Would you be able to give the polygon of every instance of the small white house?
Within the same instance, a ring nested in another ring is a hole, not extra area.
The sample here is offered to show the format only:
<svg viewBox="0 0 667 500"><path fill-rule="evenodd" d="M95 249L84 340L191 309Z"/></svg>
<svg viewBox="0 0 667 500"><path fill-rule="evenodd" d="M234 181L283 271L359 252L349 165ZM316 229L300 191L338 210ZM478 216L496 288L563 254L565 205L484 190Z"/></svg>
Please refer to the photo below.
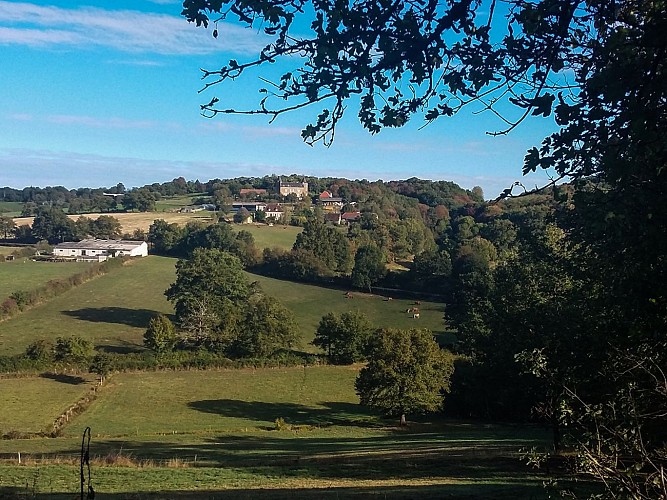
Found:
<svg viewBox="0 0 667 500"><path fill-rule="evenodd" d="M133 257L143 257L148 255L148 247L146 241L116 240L87 239L77 242L66 242L56 245L53 250L54 257L73 257L79 260L92 260L103 261L110 257L130 256Z"/></svg>

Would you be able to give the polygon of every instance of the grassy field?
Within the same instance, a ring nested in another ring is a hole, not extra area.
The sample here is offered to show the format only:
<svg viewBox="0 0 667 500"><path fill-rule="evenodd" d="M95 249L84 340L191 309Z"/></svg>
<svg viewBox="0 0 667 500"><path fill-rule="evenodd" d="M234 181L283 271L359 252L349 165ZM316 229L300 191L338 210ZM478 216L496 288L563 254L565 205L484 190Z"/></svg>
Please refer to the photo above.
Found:
<svg viewBox="0 0 667 500"><path fill-rule="evenodd" d="M123 352L141 349L145 330L150 318L158 313L170 314L174 310L164 296L164 291L175 279L175 259L155 256L148 256L75 288L10 320L3 322L0 331L0 354L16 354L24 351L26 346L38 339L54 339L59 336L80 335L107 349ZM395 299L389 302L379 296L354 292L353 299L345 299L345 291L290 282L249 274L249 279L259 281L266 292L280 300L295 313L303 341L300 348L310 352L318 351L308 343L313 339L321 317L329 312L363 311L377 327L407 328L412 327L428 328L447 339L444 327L442 305L423 301L420 306L421 318L415 321L406 311L414 303L410 300ZM42 265L50 272L60 266L64 269L78 264L68 263L56 264L31 262L27 264L15 263L0 263L0 273L8 269ZM0 286L19 282L10 272ZM11 285L9 294L15 289Z"/></svg>
<svg viewBox="0 0 667 500"><path fill-rule="evenodd" d="M0 255L7 255L11 254L14 250L18 250L22 247L10 246L0 246Z"/></svg>
<svg viewBox="0 0 667 500"><path fill-rule="evenodd" d="M351 311L359 311L364 313L374 325L381 327L404 328L428 328L441 337L441 342L446 344L452 340L452 335L446 332L443 318L444 309L442 304L420 301L420 319L413 319L412 314L405 312L414 306L414 300L394 299L390 301L380 295L357 292L352 292L353 298L346 298L346 291L280 280L258 275L250 275L252 281L257 280L268 294L278 298L295 313L304 339L304 348L312 340L320 320L323 315L329 312L341 313Z"/></svg>
<svg viewBox="0 0 667 500"><path fill-rule="evenodd" d="M171 212L179 210L184 207L193 205L195 199L204 197L208 197L206 193L198 193L200 194L195 194L180 196L164 197L156 202L156 211L161 212Z"/></svg>
<svg viewBox="0 0 667 500"><path fill-rule="evenodd" d="M0 201L0 215L8 217L15 217L19 216L23 208L23 203L19 202L12 202Z"/></svg>
<svg viewBox="0 0 667 500"><path fill-rule="evenodd" d="M0 386L3 402L0 412L0 434L16 431L23 433L35 433L49 430L55 419L70 405L91 389L95 379L91 376L44 375L38 378L12 378L0 379Z"/></svg>
<svg viewBox="0 0 667 500"><path fill-rule="evenodd" d="M353 387L357 369L322 366L275 369L252 369L118 374L112 378L103 395L84 415L77 417L66 431L66 435L79 436L79 430L89 425L96 435L126 437L190 433L241 433L272 429L276 418L280 417L291 423L328 426L343 422L348 425L357 421L368 422L368 416L359 413L360 409ZM146 417L146 408L151 408L151 418Z"/></svg>
<svg viewBox="0 0 667 500"><path fill-rule="evenodd" d="M92 213L83 215L88 218L95 219L101 215L110 215L116 218L121 222L121 231L130 233L137 229L147 231L150 225L157 219L162 219L169 223L176 223L180 225L185 225L188 221L196 220L207 222L211 222L211 212L205 212L185 213L175 212L133 212L129 213L116 213L106 214ZM20 217L13 219L17 225L32 225L34 217ZM70 219L75 220L82 216L82 215L67 215Z"/></svg>
<svg viewBox="0 0 667 500"><path fill-rule="evenodd" d="M19 290L30 290L34 289L50 280L65 278L78 273L89 267L90 263L76 262L53 263L47 262L38 262L23 258L19 259L0 263L0 300Z"/></svg>
<svg viewBox="0 0 667 500"><path fill-rule="evenodd" d="M92 475L95 488L105 498L286 498L345 497L410 498L545 498L540 477L526 469L518 459L518 448L545 444L547 434L540 428L476 424L434 418L412 420L407 428L396 428L395 422L381 419L359 406L352 386L357 369L348 367L304 367L285 369L272 369L139 373L115 374L86 412L72 420L61 438L0 441L0 495L33 491L41 498L67 498L77 491L78 468L70 464L77 463L80 435L86 424L92 427L91 455L101 457L93 461ZM27 405L37 415L47 414L44 406L36 402ZM281 416L293 427L275 428L274 419ZM25 387L41 383L40 379L24 379ZM19 451L26 465L15 466ZM56 464L42 463L40 457L45 457ZM0 407L0 419L7 411ZM108 467L108 462L124 467Z"/></svg>
<svg viewBox="0 0 667 500"><path fill-rule="evenodd" d="M54 339L59 336L79 335L89 339L97 345L120 351L141 349L143 334L150 318L158 313L171 313L173 308L162 293L174 279L175 259L151 256L143 259L135 260L130 264L75 288L10 320L3 322L0 331L0 354L14 354L23 352L26 346L38 339ZM66 262L65 266L74 265ZM1 269L7 264L0 264Z"/></svg>
<svg viewBox="0 0 667 500"><path fill-rule="evenodd" d="M303 228L292 226L284 226L276 225L272 226L264 225L246 224L248 225L233 225L234 230L245 230L250 232L255 239L256 246L261 249L268 247L277 247L287 250L291 249L296 239L297 234L301 232Z"/></svg>

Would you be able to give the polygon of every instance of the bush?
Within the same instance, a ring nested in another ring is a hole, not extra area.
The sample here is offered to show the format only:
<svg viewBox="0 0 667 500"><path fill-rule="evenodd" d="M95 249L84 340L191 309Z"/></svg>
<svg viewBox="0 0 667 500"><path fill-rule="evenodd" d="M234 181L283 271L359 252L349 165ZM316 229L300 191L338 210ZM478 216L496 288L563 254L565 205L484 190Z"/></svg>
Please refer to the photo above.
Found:
<svg viewBox="0 0 667 500"><path fill-rule="evenodd" d="M149 321L148 327L144 335L144 346L158 353L162 353L172 351L178 339L173 323L163 314L158 314Z"/></svg>
<svg viewBox="0 0 667 500"><path fill-rule="evenodd" d="M72 336L67 338L61 337L57 337L54 352L54 357L56 361L69 364L81 364L86 362L93 355L93 345L90 341L79 336Z"/></svg>
<svg viewBox="0 0 667 500"><path fill-rule="evenodd" d="M25 355L28 359L35 361L44 362L49 362L53 360L54 356L54 346L51 342L42 339L32 343L26 348Z"/></svg>
<svg viewBox="0 0 667 500"><path fill-rule="evenodd" d="M19 310L22 311L34 302L35 293L24 290L20 290L13 293L10 298L14 300Z"/></svg>
<svg viewBox="0 0 667 500"><path fill-rule="evenodd" d="M19 308L17 302L11 297L4 300L0 306L0 314L3 319L13 316L19 312Z"/></svg>

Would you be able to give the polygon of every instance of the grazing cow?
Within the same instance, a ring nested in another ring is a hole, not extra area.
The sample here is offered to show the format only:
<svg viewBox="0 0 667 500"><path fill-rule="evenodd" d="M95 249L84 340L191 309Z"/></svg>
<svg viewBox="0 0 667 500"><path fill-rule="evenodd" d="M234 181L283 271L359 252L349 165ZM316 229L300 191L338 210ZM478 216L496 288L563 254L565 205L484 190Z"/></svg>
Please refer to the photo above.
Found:
<svg viewBox="0 0 667 500"><path fill-rule="evenodd" d="M413 319L419 319L420 315L420 313L416 312L418 313L413 313Z"/></svg>

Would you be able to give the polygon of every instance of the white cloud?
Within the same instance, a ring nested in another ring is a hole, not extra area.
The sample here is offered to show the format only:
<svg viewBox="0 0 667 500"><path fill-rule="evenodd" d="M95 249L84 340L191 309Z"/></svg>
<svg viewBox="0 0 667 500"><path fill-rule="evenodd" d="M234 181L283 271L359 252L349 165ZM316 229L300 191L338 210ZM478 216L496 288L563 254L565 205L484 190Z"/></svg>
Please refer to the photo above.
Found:
<svg viewBox="0 0 667 500"><path fill-rule="evenodd" d="M47 122L60 125L82 125L86 127L101 128L130 129L146 129L161 127L161 122L149 120L132 120L116 117L103 118L78 115L51 115L44 118Z"/></svg>
<svg viewBox="0 0 667 500"><path fill-rule="evenodd" d="M168 181L179 176L183 176L190 180L198 179L205 181L215 178L230 178L239 176L254 175L260 176L273 171L281 171L276 166L238 162L212 162L164 160L106 156L73 152L9 148L0 150L0 169L3 173L3 184L18 189L28 186L37 186L41 187L61 185L70 189L81 187L108 187L121 182L130 187Z"/></svg>
<svg viewBox="0 0 667 500"><path fill-rule="evenodd" d="M302 129L294 127L282 127L268 124L265 126L241 126L233 125L220 121L211 120L200 124L199 126L205 133L228 133L234 131L239 132L246 136L257 138L275 137L279 136L294 137L299 137Z"/></svg>
<svg viewBox="0 0 667 500"><path fill-rule="evenodd" d="M25 45L33 47L51 46L56 47L107 47L130 53L149 53L175 55L202 54L218 52L255 53L266 44L268 40L253 30L230 24L218 25L219 37L214 40L210 31L188 23L184 18L162 14L125 10L108 10L90 7L81 7L70 9L26 3L0 1L0 45Z"/></svg>

